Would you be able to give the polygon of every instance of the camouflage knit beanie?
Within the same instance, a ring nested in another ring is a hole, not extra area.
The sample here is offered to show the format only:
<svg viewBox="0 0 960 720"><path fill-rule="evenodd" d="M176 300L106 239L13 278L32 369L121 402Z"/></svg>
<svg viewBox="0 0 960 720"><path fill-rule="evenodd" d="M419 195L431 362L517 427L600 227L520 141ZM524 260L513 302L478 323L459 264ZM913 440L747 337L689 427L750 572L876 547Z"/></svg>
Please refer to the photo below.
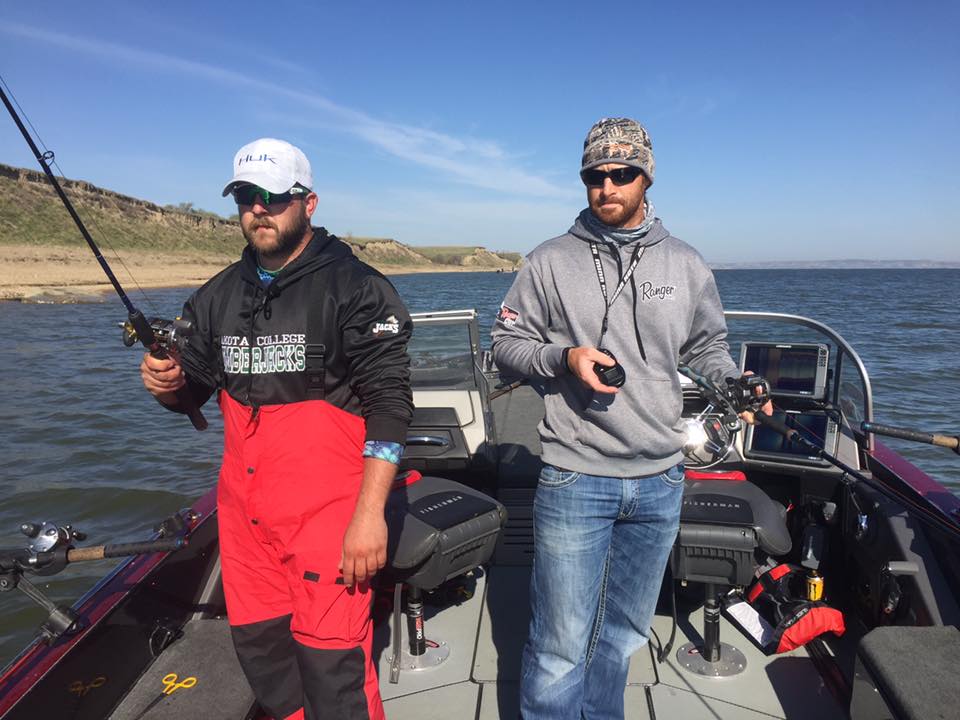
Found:
<svg viewBox="0 0 960 720"><path fill-rule="evenodd" d="M654 178L655 164L650 137L644 127L634 120L627 118L603 118L593 125L584 142L581 172L603 164L614 163L640 168L652 184Z"/></svg>

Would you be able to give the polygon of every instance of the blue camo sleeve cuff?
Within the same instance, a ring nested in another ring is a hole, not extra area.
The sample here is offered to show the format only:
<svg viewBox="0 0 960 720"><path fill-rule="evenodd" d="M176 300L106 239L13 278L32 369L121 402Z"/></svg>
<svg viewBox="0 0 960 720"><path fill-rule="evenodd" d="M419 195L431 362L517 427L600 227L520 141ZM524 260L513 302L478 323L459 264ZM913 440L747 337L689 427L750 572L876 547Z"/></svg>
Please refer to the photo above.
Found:
<svg viewBox="0 0 960 720"><path fill-rule="evenodd" d="M363 457L375 458L387 461L397 465L399 464L403 454L405 446L401 443L369 440L364 443Z"/></svg>

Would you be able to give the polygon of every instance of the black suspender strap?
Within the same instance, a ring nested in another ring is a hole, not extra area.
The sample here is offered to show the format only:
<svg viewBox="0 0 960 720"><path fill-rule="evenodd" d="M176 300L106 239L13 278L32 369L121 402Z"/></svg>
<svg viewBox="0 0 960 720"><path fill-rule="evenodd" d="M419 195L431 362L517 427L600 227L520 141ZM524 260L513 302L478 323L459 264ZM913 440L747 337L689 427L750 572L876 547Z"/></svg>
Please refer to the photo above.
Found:
<svg viewBox="0 0 960 720"><path fill-rule="evenodd" d="M308 300L307 317L307 329L305 353L305 374L307 382L306 396L308 400L320 400L325 399L325 361L326 349L324 343L315 342L322 337L320 297L321 291L319 284L320 273L313 272L310 279L311 287Z"/></svg>

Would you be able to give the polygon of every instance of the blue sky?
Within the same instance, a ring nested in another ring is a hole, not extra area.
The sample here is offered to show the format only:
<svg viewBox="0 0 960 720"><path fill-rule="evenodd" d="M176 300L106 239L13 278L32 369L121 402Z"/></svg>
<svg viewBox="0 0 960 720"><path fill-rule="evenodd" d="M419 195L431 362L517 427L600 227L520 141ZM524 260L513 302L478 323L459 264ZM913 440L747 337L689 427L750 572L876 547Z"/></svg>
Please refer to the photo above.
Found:
<svg viewBox="0 0 960 720"><path fill-rule="evenodd" d="M66 175L161 204L186 202L227 215L236 209L219 195L238 147L259 135L281 137L299 145L311 160L321 205L314 220L340 234L392 237L412 245L465 244L525 252L566 229L585 201L577 173L583 138L595 119L628 115L646 124L654 144L658 172L650 196L667 228L699 249L709 262L846 258L960 260L960 42L960 4L953 2L672 3L618 3L605 9L595 3L451 2L252 3L0 2L0 72ZM36 163L9 117L0 116L0 162L34 168Z"/></svg>

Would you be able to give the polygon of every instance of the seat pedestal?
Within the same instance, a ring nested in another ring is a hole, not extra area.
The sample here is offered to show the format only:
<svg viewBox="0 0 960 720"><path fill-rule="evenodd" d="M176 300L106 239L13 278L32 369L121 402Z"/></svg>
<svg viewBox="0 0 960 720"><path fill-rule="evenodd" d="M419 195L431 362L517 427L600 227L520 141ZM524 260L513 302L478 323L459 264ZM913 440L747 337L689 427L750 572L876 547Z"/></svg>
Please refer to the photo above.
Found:
<svg viewBox="0 0 960 720"><path fill-rule="evenodd" d="M706 586L706 596L704 608L704 641L702 646L692 643L687 643L678 649L676 657L680 666L698 675L709 677L728 677L741 673L746 667L746 659L743 653L735 647L720 641L720 606L718 600L717 586L709 582Z"/></svg>
<svg viewBox="0 0 960 720"><path fill-rule="evenodd" d="M741 673L747 667L744 653L729 644L720 642L720 617L719 588L728 586L743 587L753 579L756 566L755 556L758 549L767 556L788 554L792 543L784 518L785 511L758 487L744 480L697 479L686 483L679 532L671 557L672 576L678 580L703 583L705 587L703 646L688 643L678 650L676 657L680 666L697 675L708 677L727 677Z"/></svg>
<svg viewBox="0 0 960 720"><path fill-rule="evenodd" d="M407 594L407 608L408 646L402 649L400 639L402 592L403 583L397 583L394 590L393 641L393 653L391 658L390 683L398 683L400 671L422 671L437 667L449 658L450 649L446 642L434 639L429 641L426 636L423 615L422 591L419 587L411 586Z"/></svg>

